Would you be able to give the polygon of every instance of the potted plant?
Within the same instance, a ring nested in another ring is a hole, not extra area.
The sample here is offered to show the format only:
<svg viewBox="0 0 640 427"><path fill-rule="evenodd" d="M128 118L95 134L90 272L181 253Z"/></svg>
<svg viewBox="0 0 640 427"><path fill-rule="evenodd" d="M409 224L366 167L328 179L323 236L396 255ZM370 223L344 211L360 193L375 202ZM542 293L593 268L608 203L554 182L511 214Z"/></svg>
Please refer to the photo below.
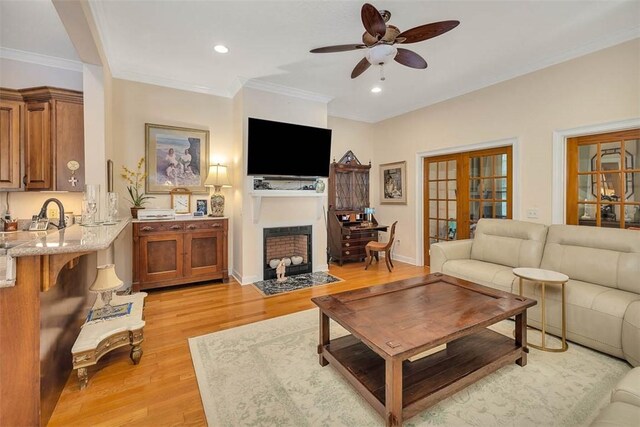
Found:
<svg viewBox="0 0 640 427"><path fill-rule="evenodd" d="M133 171L123 165L123 171L121 175L123 179L129 183L127 187L131 202L133 205L131 208L131 214L133 218L137 218L138 210L144 209L144 204L148 202L146 201L154 197L146 195L140 188L144 185L144 181L147 175L143 170L144 161L144 157L141 157L137 164L137 169Z"/></svg>

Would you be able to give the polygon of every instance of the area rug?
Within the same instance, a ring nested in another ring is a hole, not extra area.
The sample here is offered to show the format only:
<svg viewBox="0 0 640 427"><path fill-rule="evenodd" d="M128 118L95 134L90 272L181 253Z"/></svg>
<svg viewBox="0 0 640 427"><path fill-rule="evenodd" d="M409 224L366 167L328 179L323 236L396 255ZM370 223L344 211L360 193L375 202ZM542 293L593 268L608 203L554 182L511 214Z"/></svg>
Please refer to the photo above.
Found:
<svg viewBox="0 0 640 427"><path fill-rule="evenodd" d="M189 343L208 426L384 426L383 420L337 371L329 365L323 368L319 365L316 350L318 342L318 311L314 309L189 339ZM406 421L403 426L567 426L588 425L608 401L612 387L631 367L625 362L571 343L566 353L549 353L531 349L526 366L509 365L490 375ZM504 321L491 328L512 337L514 322ZM332 337L346 334L345 330L332 321L331 328ZM539 337L532 330L530 342Z"/></svg>
<svg viewBox="0 0 640 427"><path fill-rule="evenodd" d="M323 272L314 272L312 273L306 273L285 277L286 281L279 282L275 279L266 280L253 283L253 284L263 295L268 296L276 295L282 293L315 286L341 282L344 280L330 274Z"/></svg>

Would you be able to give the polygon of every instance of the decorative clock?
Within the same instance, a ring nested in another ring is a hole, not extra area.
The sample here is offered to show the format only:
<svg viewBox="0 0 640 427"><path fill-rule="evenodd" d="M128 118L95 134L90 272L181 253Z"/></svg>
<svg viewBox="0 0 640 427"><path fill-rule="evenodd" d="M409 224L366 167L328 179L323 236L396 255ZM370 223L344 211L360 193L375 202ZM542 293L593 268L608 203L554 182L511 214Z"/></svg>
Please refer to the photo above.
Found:
<svg viewBox="0 0 640 427"><path fill-rule="evenodd" d="M171 207L178 214L190 213L191 211L190 201L191 197L191 191L185 188L175 188L170 191L171 201Z"/></svg>

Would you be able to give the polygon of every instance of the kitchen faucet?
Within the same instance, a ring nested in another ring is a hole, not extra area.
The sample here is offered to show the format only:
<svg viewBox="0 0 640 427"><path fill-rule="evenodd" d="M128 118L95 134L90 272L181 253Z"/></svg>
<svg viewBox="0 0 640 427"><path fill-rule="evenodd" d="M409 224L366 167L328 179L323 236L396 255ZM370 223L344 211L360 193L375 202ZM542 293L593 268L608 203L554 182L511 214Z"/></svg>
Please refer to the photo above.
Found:
<svg viewBox="0 0 640 427"><path fill-rule="evenodd" d="M60 216L58 225L52 224L59 229L65 228L64 208L62 204L59 199L53 198L48 198L44 203L38 215L38 219L47 219L47 215L46 211L47 207L51 202L55 203L58 207L59 211L59 216Z"/></svg>

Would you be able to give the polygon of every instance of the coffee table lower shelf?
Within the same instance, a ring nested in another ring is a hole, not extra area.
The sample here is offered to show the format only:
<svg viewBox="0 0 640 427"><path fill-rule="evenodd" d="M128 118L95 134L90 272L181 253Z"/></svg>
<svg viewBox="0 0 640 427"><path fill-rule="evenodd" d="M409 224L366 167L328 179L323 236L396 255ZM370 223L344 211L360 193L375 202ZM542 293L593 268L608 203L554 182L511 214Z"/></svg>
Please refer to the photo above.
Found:
<svg viewBox="0 0 640 427"><path fill-rule="evenodd" d="M488 329L448 342L445 350L412 362L405 360L403 364L402 418L407 419L462 389L472 383L508 364L513 363L522 357L523 349L512 339ZM323 349L322 356L346 378L367 401L384 417L385 413L385 360L351 334L330 341Z"/></svg>

